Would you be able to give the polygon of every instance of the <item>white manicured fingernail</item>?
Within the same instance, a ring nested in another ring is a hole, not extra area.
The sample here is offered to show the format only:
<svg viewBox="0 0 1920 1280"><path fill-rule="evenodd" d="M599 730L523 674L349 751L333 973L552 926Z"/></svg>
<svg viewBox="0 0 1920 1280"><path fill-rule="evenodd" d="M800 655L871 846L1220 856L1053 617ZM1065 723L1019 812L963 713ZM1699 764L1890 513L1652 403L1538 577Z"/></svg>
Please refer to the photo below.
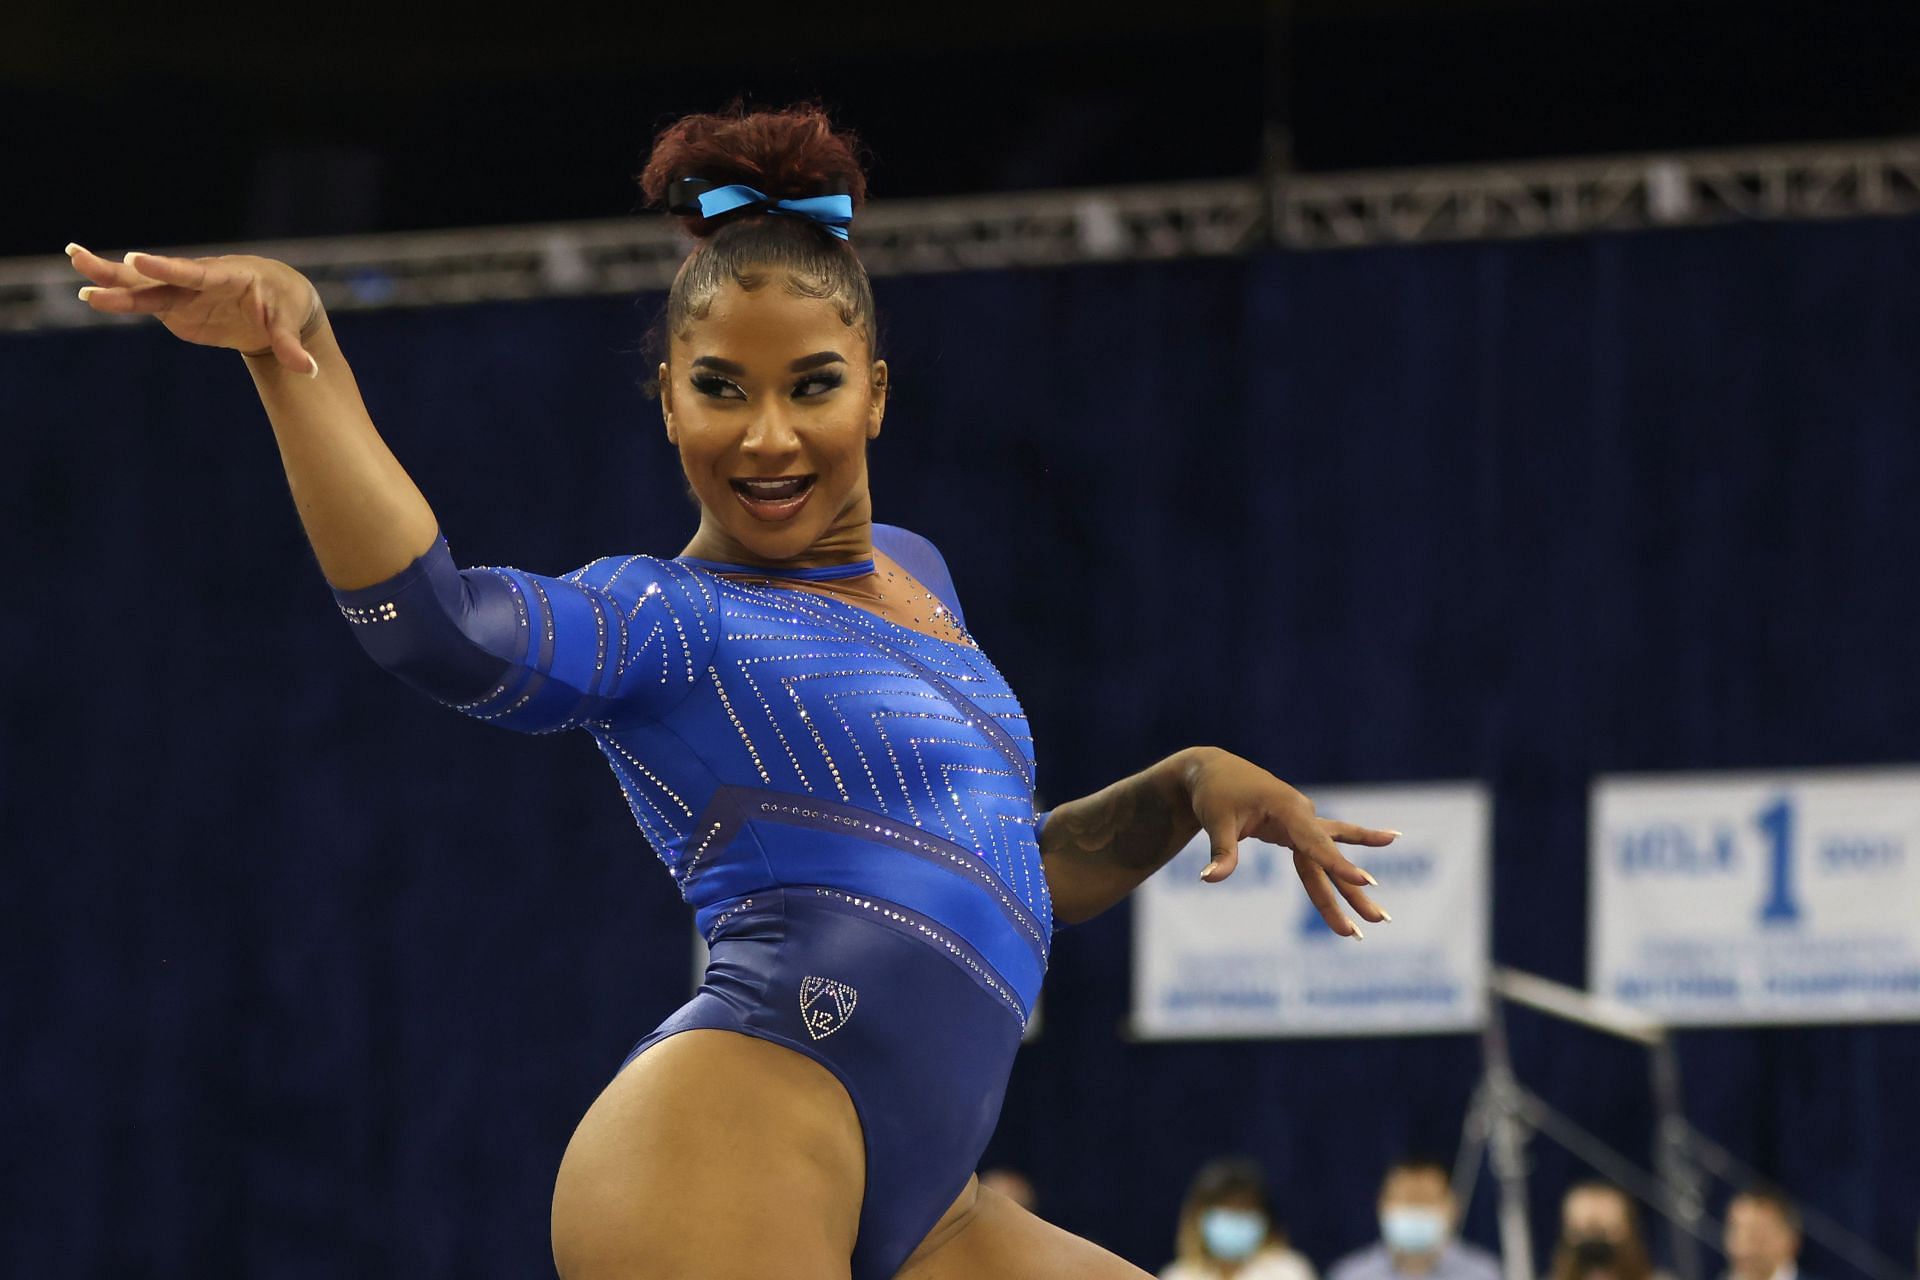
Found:
<svg viewBox="0 0 1920 1280"><path fill-rule="evenodd" d="M1396 838L1401 836L1405 833L1399 830L1388 830L1387 834Z"/></svg>
<svg viewBox="0 0 1920 1280"><path fill-rule="evenodd" d="M1378 887L1378 880L1369 872L1362 869L1363 875L1370 886Z"/></svg>
<svg viewBox="0 0 1920 1280"><path fill-rule="evenodd" d="M78 291L78 298L83 301L87 301L91 293L94 292L96 287L91 286L81 287Z"/></svg>
<svg viewBox="0 0 1920 1280"><path fill-rule="evenodd" d="M1358 925L1354 923L1353 932L1350 936L1357 941L1364 940L1364 934L1360 929Z"/></svg>
<svg viewBox="0 0 1920 1280"><path fill-rule="evenodd" d="M123 263L132 267L134 258L140 251L128 251L123 258Z"/></svg>
<svg viewBox="0 0 1920 1280"><path fill-rule="evenodd" d="M65 254L71 258L79 252L81 247L76 243L69 242L65 247Z"/></svg>
<svg viewBox="0 0 1920 1280"><path fill-rule="evenodd" d="M1381 909L1382 922L1392 922L1392 918L1390 914L1383 909Z"/></svg>
<svg viewBox="0 0 1920 1280"><path fill-rule="evenodd" d="M1217 862L1209 862L1201 871L1200 876L1204 881L1217 866Z"/></svg>
<svg viewBox="0 0 1920 1280"><path fill-rule="evenodd" d="M310 378L317 378L320 370L316 358L309 353L310 370L307 376Z"/></svg>

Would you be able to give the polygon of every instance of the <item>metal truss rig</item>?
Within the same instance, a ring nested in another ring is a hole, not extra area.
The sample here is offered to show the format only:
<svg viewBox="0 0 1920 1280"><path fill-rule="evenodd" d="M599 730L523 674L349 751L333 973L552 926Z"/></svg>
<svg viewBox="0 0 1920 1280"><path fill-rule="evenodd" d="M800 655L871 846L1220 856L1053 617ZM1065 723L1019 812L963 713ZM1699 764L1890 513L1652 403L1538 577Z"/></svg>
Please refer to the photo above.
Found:
<svg viewBox="0 0 1920 1280"><path fill-rule="evenodd" d="M244 252L288 261L314 281L329 312L572 296L623 295L666 290L695 240L664 214L495 228L182 247L128 246L187 258ZM863 210L853 232L863 262L873 276L1243 253L1263 243L1266 214L1257 183L1239 180L896 202ZM58 252L41 258L0 260L0 331L124 324L147 319L96 313L74 295L84 282ZM120 250L89 246L115 257Z"/></svg>
<svg viewBox="0 0 1920 1280"><path fill-rule="evenodd" d="M1005 194L878 204L863 211L854 232L861 256L873 276L1234 255L1269 246L1306 250L1452 240L1531 237L1747 220L1833 218L1920 212L1920 137L1873 142L1311 176ZM331 312L574 296L633 294L665 290L693 242L665 216L647 215L597 221L223 245L133 246L186 257L242 252L287 260L314 280ZM74 297L80 279L56 252L0 261L0 332L140 323L147 318L98 314Z"/></svg>
<svg viewBox="0 0 1920 1280"><path fill-rule="evenodd" d="M1275 240L1296 249L1525 237L1755 220L1823 219L1920 212L1920 139L1534 162L1488 166L1291 178L1275 185Z"/></svg>

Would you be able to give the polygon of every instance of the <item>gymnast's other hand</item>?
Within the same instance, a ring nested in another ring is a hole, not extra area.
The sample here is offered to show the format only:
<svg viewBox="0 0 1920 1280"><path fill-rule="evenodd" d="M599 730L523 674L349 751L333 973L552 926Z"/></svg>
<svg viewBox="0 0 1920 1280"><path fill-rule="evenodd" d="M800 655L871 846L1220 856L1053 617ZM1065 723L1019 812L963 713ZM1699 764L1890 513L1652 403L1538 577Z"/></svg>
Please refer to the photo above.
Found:
<svg viewBox="0 0 1920 1280"><path fill-rule="evenodd" d="M1237 865L1239 839L1253 837L1294 850L1294 866L1313 904L1334 933L1360 939L1360 927L1340 908L1341 897L1363 918L1373 923L1392 919L1362 889L1378 882L1342 853L1335 842L1379 847L1390 844L1400 832L1366 828L1317 816L1310 799L1260 766L1223 750L1211 749L1199 754L1188 770L1186 784L1194 815L1209 836L1212 859L1202 871L1202 879L1215 884L1230 875Z"/></svg>
<svg viewBox="0 0 1920 1280"><path fill-rule="evenodd" d="M249 354L270 354L286 369L313 376L319 365L303 344L323 320L318 292L306 277L283 261L251 255L181 258L130 251L123 263L108 260L72 243L66 249L75 269L94 283L78 292L81 300L100 312L154 314L173 335L194 344L229 348Z"/></svg>

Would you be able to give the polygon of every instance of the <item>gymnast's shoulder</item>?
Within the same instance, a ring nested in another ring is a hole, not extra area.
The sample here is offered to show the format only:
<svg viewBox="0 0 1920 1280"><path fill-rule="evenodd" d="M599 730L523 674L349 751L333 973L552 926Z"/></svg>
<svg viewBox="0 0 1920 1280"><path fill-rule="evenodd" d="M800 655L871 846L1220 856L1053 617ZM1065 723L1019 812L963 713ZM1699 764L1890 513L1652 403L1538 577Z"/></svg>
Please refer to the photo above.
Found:
<svg viewBox="0 0 1920 1280"><path fill-rule="evenodd" d="M918 581L943 600L957 615L962 626L966 623L958 601L951 573L943 556L931 540L922 535L899 526L874 522L872 526L872 538L875 549L897 563Z"/></svg>
<svg viewBox="0 0 1920 1280"><path fill-rule="evenodd" d="M558 581L620 601L631 610L657 598L662 603L710 609L714 602L710 584L701 571L674 558L643 553L622 553L600 556L561 576Z"/></svg>

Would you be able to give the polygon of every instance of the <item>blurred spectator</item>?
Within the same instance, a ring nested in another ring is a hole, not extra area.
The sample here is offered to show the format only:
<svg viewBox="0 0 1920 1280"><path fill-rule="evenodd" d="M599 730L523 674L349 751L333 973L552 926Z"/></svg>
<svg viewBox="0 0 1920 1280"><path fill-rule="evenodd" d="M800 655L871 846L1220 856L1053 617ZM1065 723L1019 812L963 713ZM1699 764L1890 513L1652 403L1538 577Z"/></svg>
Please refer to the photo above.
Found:
<svg viewBox="0 0 1920 1280"><path fill-rule="evenodd" d="M1794 1204L1780 1191L1756 1187L1736 1194L1727 1207L1723 1244L1728 1263L1728 1280L1809 1280L1798 1271L1797 1260L1802 1240L1801 1216Z"/></svg>
<svg viewBox="0 0 1920 1280"><path fill-rule="evenodd" d="M1176 1238L1177 1258L1160 1273L1161 1280L1317 1280L1313 1268L1303 1256L1287 1247L1286 1237L1274 1212L1263 1173L1257 1163L1241 1159L1224 1159L1209 1163L1196 1174L1187 1192L1179 1216Z"/></svg>
<svg viewBox="0 0 1920 1280"><path fill-rule="evenodd" d="M980 1186L1000 1193L1030 1212L1034 1212L1037 1200L1032 1182L1022 1171L1009 1167L1001 1166L980 1171L978 1177Z"/></svg>
<svg viewBox="0 0 1920 1280"><path fill-rule="evenodd" d="M1549 1280L1671 1280L1653 1267L1641 1228L1636 1205L1622 1189L1603 1181L1583 1181L1569 1189L1562 1201L1560 1238L1554 1253Z"/></svg>
<svg viewBox="0 0 1920 1280"><path fill-rule="evenodd" d="M1342 1258L1328 1271L1330 1280L1502 1280L1498 1258L1486 1251L1457 1239L1458 1209L1447 1167L1434 1160L1405 1158L1388 1167L1377 1203L1382 1241Z"/></svg>

